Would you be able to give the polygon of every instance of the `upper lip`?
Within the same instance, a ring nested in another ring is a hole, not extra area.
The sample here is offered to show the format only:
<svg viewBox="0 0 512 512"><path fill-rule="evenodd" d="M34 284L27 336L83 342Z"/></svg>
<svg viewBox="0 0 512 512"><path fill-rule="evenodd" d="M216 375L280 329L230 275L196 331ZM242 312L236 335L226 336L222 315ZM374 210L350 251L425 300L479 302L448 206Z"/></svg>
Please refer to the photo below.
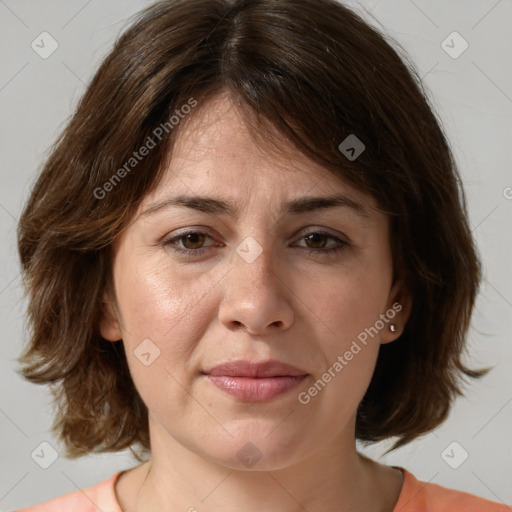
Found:
<svg viewBox="0 0 512 512"><path fill-rule="evenodd" d="M244 360L236 360L238 361L227 362L213 367L203 372L203 373L215 376L229 376L252 377L265 377L288 376L301 376L308 374L300 369L291 365L282 362L277 360L269 360L261 362L252 362Z"/></svg>

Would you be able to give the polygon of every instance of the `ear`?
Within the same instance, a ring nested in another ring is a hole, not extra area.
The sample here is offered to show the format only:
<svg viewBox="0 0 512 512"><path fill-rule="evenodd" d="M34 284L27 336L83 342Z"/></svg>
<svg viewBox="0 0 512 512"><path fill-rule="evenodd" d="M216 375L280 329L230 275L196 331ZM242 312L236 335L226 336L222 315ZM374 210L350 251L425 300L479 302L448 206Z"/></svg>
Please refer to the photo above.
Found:
<svg viewBox="0 0 512 512"><path fill-rule="evenodd" d="M412 295L409 288L404 281L400 279L395 282L390 291L385 315L389 319L385 327L381 332L381 344L389 343L400 337L404 330L412 309ZM392 324L396 327L394 332L389 329Z"/></svg>
<svg viewBox="0 0 512 512"><path fill-rule="evenodd" d="M112 306L111 300L105 291L101 300L101 310L99 322L99 330L102 337L107 340L114 342L122 339L122 335L117 317Z"/></svg>

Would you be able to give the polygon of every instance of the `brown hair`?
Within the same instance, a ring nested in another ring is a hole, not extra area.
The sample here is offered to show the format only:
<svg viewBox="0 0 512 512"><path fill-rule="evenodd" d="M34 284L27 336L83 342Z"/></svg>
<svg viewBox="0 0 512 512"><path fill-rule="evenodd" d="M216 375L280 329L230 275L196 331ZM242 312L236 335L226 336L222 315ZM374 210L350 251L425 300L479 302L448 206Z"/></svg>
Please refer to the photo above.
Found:
<svg viewBox="0 0 512 512"><path fill-rule="evenodd" d="M445 420L455 397L461 394L463 376L479 377L489 370L470 370L461 360L481 274L480 264L468 224L465 200L460 178L444 135L413 67L386 38L336 0L163 0L141 11L102 63L42 168L18 224L18 246L26 292L29 296L28 317L31 328L30 344L20 358L22 376L35 383L49 384L59 407L52 429L65 443L68 458L94 452L118 451L138 443L146 452L150 449L147 410L132 382L122 342L107 342L98 331L102 292L112 289L111 246L143 197L157 186L181 124L170 130L170 118L192 99L201 103L226 90L256 131L265 138L264 122L270 123L301 152L372 197L390 217L394 279L403 278L412 292L413 306L403 333L395 342L381 345L376 370L356 416L356 438L367 443L398 435L392 450L431 430ZM352 162L337 147L351 133L365 143L365 151ZM128 170L125 163L163 126L167 126L152 150Z"/></svg>

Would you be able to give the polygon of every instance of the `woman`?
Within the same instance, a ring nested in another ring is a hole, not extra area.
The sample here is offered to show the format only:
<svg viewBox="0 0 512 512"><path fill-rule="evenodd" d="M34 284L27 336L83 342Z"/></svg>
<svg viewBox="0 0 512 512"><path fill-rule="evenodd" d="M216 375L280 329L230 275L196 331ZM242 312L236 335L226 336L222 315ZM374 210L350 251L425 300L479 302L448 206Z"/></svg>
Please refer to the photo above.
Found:
<svg viewBox="0 0 512 512"><path fill-rule="evenodd" d="M157 510L219 511L240 510L321 511L356 510L372 512L510 510L508 506L418 480L404 468L382 465L356 452L356 439L370 443L397 436L393 450L438 427L447 416L463 376L479 377L487 371L468 368L460 361L480 278L480 264L468 225L464 196L446 139L414 75L383 37L348 9L331 0L162 0L143 11L103 62L44 167L19 222L19 246L34 333L22 358L24 377L36 383L51 383L60 408L53 428L72 457L139 446L139 465L86 489L23 510L34 512L78 509L129 512Z"/></svg>

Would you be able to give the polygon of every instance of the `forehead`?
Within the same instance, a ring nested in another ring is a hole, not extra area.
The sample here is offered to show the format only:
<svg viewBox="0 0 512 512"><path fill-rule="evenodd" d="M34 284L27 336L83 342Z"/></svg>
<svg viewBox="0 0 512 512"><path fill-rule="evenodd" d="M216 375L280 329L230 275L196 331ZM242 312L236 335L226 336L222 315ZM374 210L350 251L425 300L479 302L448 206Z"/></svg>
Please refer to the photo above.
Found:
<svg viewBox="0 0 512 512"><path fill-rule="evenodd" d="M156 200L168 195L220 195L236 198L245 203L259 191L269 199L282 202L305 195L314 196L342 193L365 205L369 209L377 208L377 204L373 198L357 189L341 177L326 169L303 154L268 122L257 123L257 131L249 128L248 121L227 95L219 95L196 108L193 112L182 120L171 152L166 162L164 175L158 187L144 198L138 213ZM263 138L261 131L265 131Z"/></svg>

